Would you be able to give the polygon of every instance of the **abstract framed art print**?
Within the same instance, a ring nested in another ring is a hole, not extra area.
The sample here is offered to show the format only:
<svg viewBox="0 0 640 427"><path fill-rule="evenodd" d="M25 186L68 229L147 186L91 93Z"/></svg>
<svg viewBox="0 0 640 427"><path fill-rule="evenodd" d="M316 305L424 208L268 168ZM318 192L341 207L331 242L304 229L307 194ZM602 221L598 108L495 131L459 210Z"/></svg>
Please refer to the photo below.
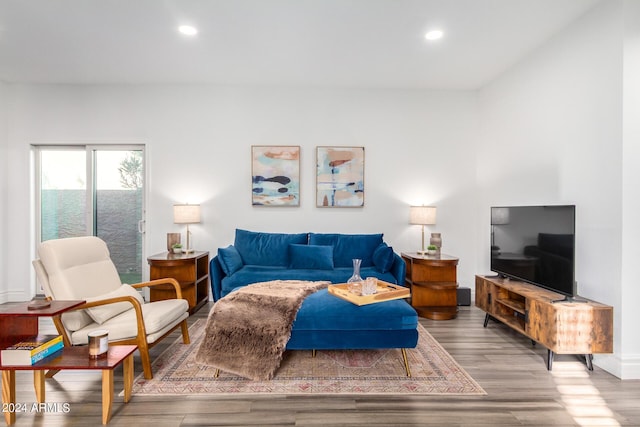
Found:
<svg viewBox="0 0 640 427"><path fill-rule="evenodd" d="M300 146L252 146L252 206L300 206Z"/></svg>
<svg viewBox="0 0 640 427"><path fill-rule="evenodd" d="M364 207L364 147L344 147L318 146L316 156L317 169L316 176L316 207Z"/></svg>

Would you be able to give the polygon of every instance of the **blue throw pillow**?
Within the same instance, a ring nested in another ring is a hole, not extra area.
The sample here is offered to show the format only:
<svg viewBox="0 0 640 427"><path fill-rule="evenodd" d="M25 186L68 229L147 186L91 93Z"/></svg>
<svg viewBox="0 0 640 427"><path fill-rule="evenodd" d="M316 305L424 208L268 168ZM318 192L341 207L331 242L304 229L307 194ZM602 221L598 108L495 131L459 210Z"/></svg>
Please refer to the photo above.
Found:
<svg viewBox="0 0 640 427"><path fill-rule="evenodd" d="M229 276L239 270L243 267L243 262L241 257L238 251L232 244L227 247L218 249L218 258L220 262L221 267L224 273Z"/></svg>
<svg viewBox="0 0 640 427"><path fill-rule="evenodd" d="M331 246L289 244L289 257L290 261L289 266L290 269L310 269L333 270L334 266L333 259L333 247Z"/></svg>
<svg viewBox="0 0 640 427"><path fill-rule="evenodd" d="M375 266L381 273L385 273L389 272L393 264L394 260L394 253L392 247L390 247L385 243L381 243L375 250L373 254L373 262Z"/></svg>

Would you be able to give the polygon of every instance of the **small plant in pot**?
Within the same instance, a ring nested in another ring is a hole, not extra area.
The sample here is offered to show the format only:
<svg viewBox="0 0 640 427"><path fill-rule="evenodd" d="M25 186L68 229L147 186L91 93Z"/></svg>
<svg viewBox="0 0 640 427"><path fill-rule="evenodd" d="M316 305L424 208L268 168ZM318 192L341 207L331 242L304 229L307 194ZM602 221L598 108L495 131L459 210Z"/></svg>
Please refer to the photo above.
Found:
<svg viewBox="0 0 640 427"><path fill-rule="evenodd" d="M178 243L172 245L172 251L174 254L178 254L182 253L182 244Z"/></svg>
<svg viewBox="0 0 640 427"><path fill-rule="evenodd" d="M438 250L437 246L433 245L429 245L427 248L427 254L431 256L437 255L437 250Z"/></svg>

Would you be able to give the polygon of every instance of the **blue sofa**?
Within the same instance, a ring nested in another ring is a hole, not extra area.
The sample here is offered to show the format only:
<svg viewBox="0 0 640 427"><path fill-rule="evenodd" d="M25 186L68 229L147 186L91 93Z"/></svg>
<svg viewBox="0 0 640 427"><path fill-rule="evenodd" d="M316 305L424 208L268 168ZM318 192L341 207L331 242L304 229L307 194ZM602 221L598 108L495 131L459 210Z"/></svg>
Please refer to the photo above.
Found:
<svg viewBox="0 0 640 427"><path fill-rule="evenodd" d="M235 289L252 283L274 280L290 280L329 281L333 283L345 283L353 273L353 258L362 259L360 273L362 277L375 277L390 283L405 285L406 263L382 240L382 234L324 234L312 233L284 234L255 232L237 229L234 244L218 250L218 254L210 261L210 274L214 299L217 300ZM292 350L383 349L394 348L401 349L407 375L411 376L406 349L416 347L418 339L418 317L416 311L405 300L394 300L362 306L358 306L329 294L323 289L308 296L303 302L297 314L286 349Z"/></svg>
<svg viewBox="0 0 640 427"><path fill-rule="evenodd" d="M218 249L218 253L210 262L210 272L212 292L215 301L239 287L258 282L274 280L290 280L329 281L333 283L345 283L353 273L353 258L362 259L360 274L363 278L372 276L389 283L405 285L406 263L383 240L383 234L274 233L256 232L237 229L234 244Z"/></svg>

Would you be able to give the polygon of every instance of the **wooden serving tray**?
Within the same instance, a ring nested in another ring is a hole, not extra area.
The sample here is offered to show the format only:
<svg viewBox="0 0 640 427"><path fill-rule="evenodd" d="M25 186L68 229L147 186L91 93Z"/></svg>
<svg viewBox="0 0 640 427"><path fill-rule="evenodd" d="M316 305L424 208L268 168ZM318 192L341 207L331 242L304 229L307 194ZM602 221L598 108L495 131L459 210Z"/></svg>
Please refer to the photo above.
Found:
<svg viewBox="0 0 640 427"><path fill-rule="evenodd" d="M377 291L375 294L363 296L349 292L347 283L331 285L328 286L328 292L333 295L359 306L399 299L408 298L410 295L410 290L405 287L378 280L377 283Z"/></svg>

